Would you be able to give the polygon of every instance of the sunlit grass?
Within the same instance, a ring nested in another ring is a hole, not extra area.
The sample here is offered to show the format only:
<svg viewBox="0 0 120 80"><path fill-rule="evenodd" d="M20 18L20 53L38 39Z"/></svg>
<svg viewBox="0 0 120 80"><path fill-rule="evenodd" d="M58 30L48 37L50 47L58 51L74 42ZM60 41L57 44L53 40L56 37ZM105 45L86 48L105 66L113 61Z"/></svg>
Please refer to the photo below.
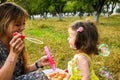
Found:
<svg viewBox="0 0 120 80"><path fill-rule="evenodd" d="M58 18L49 18L46 20L39 20L41 19L33 20L28 20L26 27L25 34L25 35L29 37L33 37L39 39L45 43L43 44L35 44L30 42L26 40L26 48L29 55L30 63L33 63L42 56L45 55L44 48L44 46L48 46L51 52L54 56L55 61L58 68L65 69L67 66L67 62L72 58L74 54L73 50L70 49L69 46L67 39L68 35L68 30L67 30L69 26L73 21L78 20L84 20L89 19L93 21L93 17L84 17L81 19L78 17L65 17L63 21L59 21ZM95 71L99 76L99 68L103 66L104 66L108 67L113 74L116 80L120 77L120 68L118 64L120 63L120 27L120 17L119 15L115 16L117 15L113 16L109 17L111 18L107 18L103 16L100 17L100 19L99 24L95 24L97 25L100 39L99 40L100 44L103 43L105 43L109 45L111 52L111 53L108 57L104 57L99 55L94 57L95 64L94 69L95 67ZM98 64L99 63L101 64Z"/></svg>

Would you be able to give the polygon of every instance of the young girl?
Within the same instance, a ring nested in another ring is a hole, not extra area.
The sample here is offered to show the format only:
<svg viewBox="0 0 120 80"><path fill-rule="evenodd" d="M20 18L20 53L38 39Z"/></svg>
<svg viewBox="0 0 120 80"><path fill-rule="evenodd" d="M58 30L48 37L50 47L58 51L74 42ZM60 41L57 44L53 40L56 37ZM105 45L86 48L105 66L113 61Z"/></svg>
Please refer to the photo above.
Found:
<svg viewBox="0 0 120 80"><path fill-rule="evenodd" d="M84 21L85 22L79 21L77 21L73 23L68 30L68 34L69 34L68 40L70 45L70 48L74 49L75 51L76 49L76 54L75 54L73 59L72 60L68 62L68 70L69 74L66 78L65 80L99 80L97 76L95 74L93 68L92 60L91 59L93 54L97 54L96 51L97 51L98 37L98 32L96 27L92 22Z"/></svg>

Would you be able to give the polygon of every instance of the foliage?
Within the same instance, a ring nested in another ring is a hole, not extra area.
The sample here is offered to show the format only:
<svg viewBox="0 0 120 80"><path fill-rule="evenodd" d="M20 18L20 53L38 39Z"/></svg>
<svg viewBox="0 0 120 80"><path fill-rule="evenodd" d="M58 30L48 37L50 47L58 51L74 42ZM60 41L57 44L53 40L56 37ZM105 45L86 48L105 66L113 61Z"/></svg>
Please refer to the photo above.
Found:
<svg viewBox="0 0 120 80"><path fill-rule="evenodd" d="M67 13L72 12L73 12L74 8L73 9L74 3L75 2L68 1L65 6L64 8L64 12L69 12Z"/></svg>
<svg viewBox="0 0 120 80"><path fill-rule="evenodd" d="M107 8L111 7L110 6L110 5L114 6L112 7L112 11L109 12L109 16L110 15L110 13L111 15L113 10L116 5L116 3L120 3L120 1L118 0L0 0L1 4L4 1L13 1L19 4L25 8L28 12L30 14L30 18L32 16L33 18L33 15L40 15L44 17L45 18L48 13L51 13L53 15L58 15L59 19L59 20L63 20L63 15L61 14L66 13L70 13L71 11L74 15L78 13L79 12L80 19L82 17L84 13L88 13L90 16L90 14L94 14L94 17L96 18L94 18L96 22L99 22L99 17L101 13L102 10L104 11L103 9L106 9L106 8L102 8L106 5L104 4L107 4ZM106 11L107 13L108 13L108 11Z"/></svg>
<svg viewBox="0 0 120 80"><path fill-rule="evenodd" d="M8 0L0 0L0 3L6 2Z"/></svg>

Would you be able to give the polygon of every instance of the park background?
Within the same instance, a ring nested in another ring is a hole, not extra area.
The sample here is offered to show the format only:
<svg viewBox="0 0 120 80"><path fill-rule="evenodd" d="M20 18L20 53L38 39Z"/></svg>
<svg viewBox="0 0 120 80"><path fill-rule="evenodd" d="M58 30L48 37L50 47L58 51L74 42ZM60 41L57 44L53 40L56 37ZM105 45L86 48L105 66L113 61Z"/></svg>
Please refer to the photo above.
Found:
<svg viewBox="0 0 120 80"><path fill-rule="evenodd" d="M94 65L94 69L97 75L98 77L99 75L100 80L120 80L120 13L120 0L0 0L0 4L7 1L11 1L16 3L20 5L26 9L29 15L29 19L26 24L26 31L25 29L24 33L26 36L35 38L40 40L44 42L44 44L35 44L25 40L26 48L28 55L29 59L29 63L32 63L38 59L42 56L45 55L44 46L48 46L50 51L54 56L57 68L66 69L67 67L67 62L73 57L74 53L74 51L69 48L69 45L67 40L68 36L68 28L71 23L77 20L90 20L94 22L97 26L99 34L99 43L101 44L103 43L108 45L110 49L111 54L108 56L95 55L93 58ZM101 68L102 69L107 72L106 73L102 73ZM47 69L52 67L46 67L43 69Z"/></svg>

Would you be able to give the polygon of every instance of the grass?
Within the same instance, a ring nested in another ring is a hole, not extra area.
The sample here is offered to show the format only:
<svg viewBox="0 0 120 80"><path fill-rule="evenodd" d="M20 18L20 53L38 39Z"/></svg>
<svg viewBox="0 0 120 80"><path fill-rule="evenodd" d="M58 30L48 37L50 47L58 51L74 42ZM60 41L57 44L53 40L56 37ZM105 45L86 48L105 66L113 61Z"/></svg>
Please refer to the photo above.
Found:
<svg viewBox="0 0 120 80"><path fill-rule="evenodd" d="M54 56L55 61L58 68L65 69L67 66L67 62L73 57L74 53L74 51L69 48L69 45L67 39L68 35L67 30L69 26L73 21L78 20L83 20L88 19L93 20L93 17L84 17L81 19L78 17L65 17L63 21L58 21L58 18L50 18L46 20L38 20L40 19L34 20L28 20L26 27L26 29L24 33L29 37L33 37L39 39L45 43L43 44L35 44L30 42L26 40L26 48L29 55L29 63L33 63L42 56L45 55L44 48L44 46L48 46L51 52ZM109 45L111 53L109 56L105 57L98 55L93 57L95 58L93 59L95 64L94 64L95 66L94 67L95 71L100 78L100 80L104 80L104 78L100 76L100 74L99 69L103 66L108 67L109 71L112 72L112 77L113 75L114 80L119 80L120 78L120 68L118 64L120 64L120 27L120 15L115 15L108 18L107 18L103 16L100 17L99 24L97 24L99 34L100 38L99 40L100 44L103 43L105 43ZM51 67L47 67L45 68L49 68Z"/></svg>

